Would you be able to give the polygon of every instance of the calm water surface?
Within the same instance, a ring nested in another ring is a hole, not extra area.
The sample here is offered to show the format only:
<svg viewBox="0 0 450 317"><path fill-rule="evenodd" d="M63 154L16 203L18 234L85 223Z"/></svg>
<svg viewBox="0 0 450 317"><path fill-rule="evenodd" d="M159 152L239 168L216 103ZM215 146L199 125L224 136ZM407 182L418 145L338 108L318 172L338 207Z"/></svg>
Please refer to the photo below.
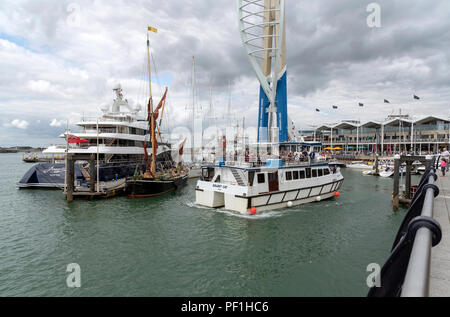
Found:
<svg viewBox="0 0 450 317"><path fill-rule="evenodd" d="M132 200L125 197L99 201L76 201L67 205L60 190L18 190L15 185L31 166L22 162L20 154L0 154L0 296L365 296L368 290L366 283L368 263L384 263L405 211L394 213L391 207L392 180L361 175L361 171L343 170L345 181L339 198L255 216L239 216L227 211L195 207L194 202L195 179L178 192L154 199ZM69 289L66 284L66 268L68 263L78 263L81 268L81 288Z"/></svg>

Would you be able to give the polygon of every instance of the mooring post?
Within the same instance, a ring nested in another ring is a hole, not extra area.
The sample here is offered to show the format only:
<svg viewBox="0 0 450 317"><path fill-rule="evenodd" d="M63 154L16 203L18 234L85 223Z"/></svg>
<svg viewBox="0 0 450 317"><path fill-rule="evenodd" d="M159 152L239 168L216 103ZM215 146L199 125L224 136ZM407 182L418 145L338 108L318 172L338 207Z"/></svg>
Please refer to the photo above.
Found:
<svg viewBox="0 0 450 317"><path fill-rule="evenodd" d="M74 163L73 156L68 154L67 157L67 164L66 168L67 172L66 185L67 190L66 193L66 198L69 203L73 201L74 181Z"/></svg>
<svg viewBox="0 0 450 317"><path fill-rule="evenodd" d="M397 211L399 207L399 195L400 167L400 157L396 156L394 160L394 173L393 202L393 207L394 211Z"/></svg>
<svg viewBox="0 0 450 317"><path fill-rule="evenodd" d="M406 169L405 190L405 198L410 199L411 199L411 176L412 162L408 161L406 163Z"/></svg>
<svg viewBox="0 0 450 317"><path fill-rule="evenodd" d="M379 175L379 166L378 153L376 153L375 156L375 174L378 175Z"/></svg>
<svg viewBox="0 0 450 317"><path fill-rule="evenodd" d="M95 158L95 154L91 154L90 156L89 165L89 174L90 180L89 178L90 187L90 191L91 193L95 192L96 173Z"/></svg>

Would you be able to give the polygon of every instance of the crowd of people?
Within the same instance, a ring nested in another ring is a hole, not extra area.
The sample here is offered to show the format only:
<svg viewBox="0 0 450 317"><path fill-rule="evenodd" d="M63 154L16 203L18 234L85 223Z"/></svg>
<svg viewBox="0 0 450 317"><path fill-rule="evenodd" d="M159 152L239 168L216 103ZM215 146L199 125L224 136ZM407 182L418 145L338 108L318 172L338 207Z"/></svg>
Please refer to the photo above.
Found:
<svg viewBox="0 0 450 317"><path fill-rule="evenodd" d="M316 158L316 154L313 150L309 151L304 147L301 152L285 151L281 151L278 155L274 155L270 152L264 153L260 153L255 151L249 152L248 149L245 153L245 162L249 163L253 163L255 165L260 165L266 163L270 159L278 159L282 160L283 164L288 163L293 163L308 162L312 163ZM441 169L442 174L443 178L449 170L450 155L448 150L445 148L438 153L429 153L430 155L435 154L439 154L441 158L439 165ZM234 160L238 161L238 156L236 151L234 155ZM401 152L397 154L404 155L408 155L411 153Z"/></svg>
<svg viewBox="0 0 450 317"><path fill-rule="evenodd" d="M284 163L312 162L316 159L316 153L313 151L307 151L305 147L301 152L294 151L296 152L290 151L281 151L278 155L274 155L270 152L264 153L251 152L247 151L245 153L245 162L260 164L267 162L267 160L272 159L280 159Z"/></svg>

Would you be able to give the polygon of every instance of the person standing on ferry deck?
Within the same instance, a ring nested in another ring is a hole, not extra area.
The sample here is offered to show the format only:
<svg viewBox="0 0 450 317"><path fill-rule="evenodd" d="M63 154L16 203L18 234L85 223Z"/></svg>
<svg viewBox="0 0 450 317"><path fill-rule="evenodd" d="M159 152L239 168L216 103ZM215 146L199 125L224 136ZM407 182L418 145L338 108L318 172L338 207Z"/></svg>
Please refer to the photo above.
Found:
<svg viewBox="0 0 450 317"><path fill-rule="evenodd" d="M315 158L315 154L314 150L311 150L310 155L311 163L313 163Z"/></svg>

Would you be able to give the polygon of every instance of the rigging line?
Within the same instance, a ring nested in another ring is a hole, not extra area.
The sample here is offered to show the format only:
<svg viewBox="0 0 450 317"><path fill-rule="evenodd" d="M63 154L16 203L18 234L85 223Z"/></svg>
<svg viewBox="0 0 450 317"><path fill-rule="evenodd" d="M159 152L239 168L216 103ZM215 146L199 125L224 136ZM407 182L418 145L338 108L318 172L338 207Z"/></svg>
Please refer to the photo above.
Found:
<svg viewBox="0 0 450 317"><path fill-rule="evenodd" d="M156 65L155 59L152 53L151 52L151 56L154 68L153 67L156 79L156 81L160 89L160 94L162 97L163 93L162 86L161 87L160 79L158 73L158 71Z"/></svg>
<svg viewBox="0 0 450 317"><path fill-rule="evenodd" d="M148 85L147 81L148 79L146 75L147 71L145 54L144 56L142 66L143 67L142 72L142 76L140 79L142 86L141 92L142 94L141 96L142 106L143 104L145 115L147 111L147 102L148 102L147 98L148 94L147 93Z"/></svg>
<svg viewBox="0 0 450 317"><path fill-rule="evenodd" d="M136 102L141 105L145 105L145 102L142 102L142 99L144 99L143 91L144 89L143 87L144 83L143 79L145 75L145 64L143 61L141 70L138 77L139 83L139 85L137 95Z"/></svg>

